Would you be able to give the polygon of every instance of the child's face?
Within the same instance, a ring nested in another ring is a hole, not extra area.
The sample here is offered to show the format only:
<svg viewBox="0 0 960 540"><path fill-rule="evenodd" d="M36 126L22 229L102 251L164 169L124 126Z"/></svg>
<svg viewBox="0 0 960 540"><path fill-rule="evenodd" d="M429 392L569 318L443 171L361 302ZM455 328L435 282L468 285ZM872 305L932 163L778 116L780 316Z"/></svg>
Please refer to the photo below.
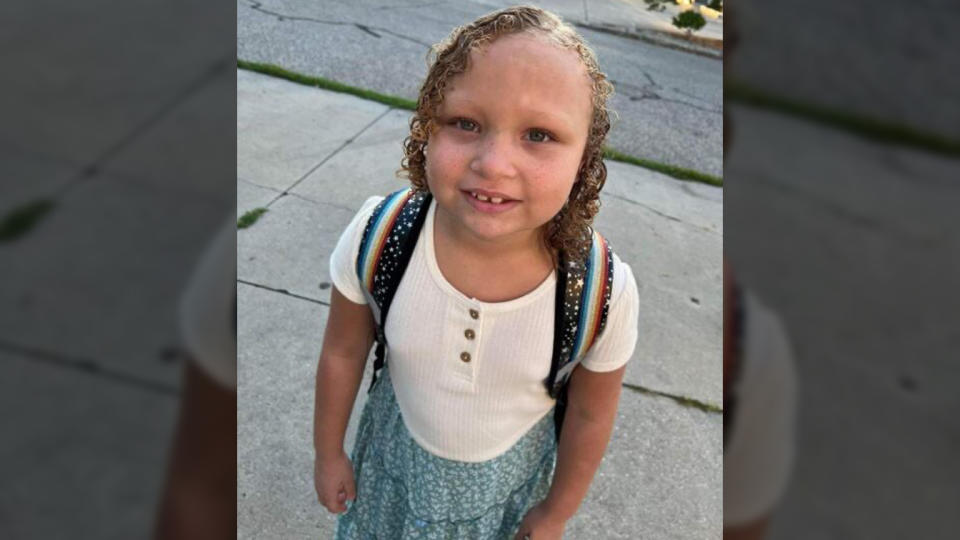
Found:
<svg viewBox="0 0 960 540"><path fill-rule="evenodd" d="M575 53L531 36L519 34L502 37L485 47L472 52L468 71L451 79L437 114L436 127L428 142L426 168L428 185L440 208L462 232L487 241L526 241L561 210L576 179L586 143L592 116L591 85L584 66ZM474 197L471 193L506 199L498 204L495 199L485 202Z"/></svg>

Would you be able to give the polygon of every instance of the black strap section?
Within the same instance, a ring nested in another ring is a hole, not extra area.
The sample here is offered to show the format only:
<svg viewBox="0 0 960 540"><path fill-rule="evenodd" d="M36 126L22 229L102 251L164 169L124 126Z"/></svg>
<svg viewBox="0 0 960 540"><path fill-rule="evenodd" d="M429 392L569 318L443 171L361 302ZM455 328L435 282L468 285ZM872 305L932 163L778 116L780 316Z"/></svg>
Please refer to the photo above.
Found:
<svg viewBox="0 0 960 540"><path fill-rule="evenodd" d="M410 210L417 212L409 227L404 227L403 220L397 220L390 232L390 236L399 238L398 243L394 245L396 255L389 260L382 256L378 262L375 271L375 278L381 282L384 291L382 295L376 295L380 309L380 321L376 329L376 346L371 385L368 391L372 389L380 370L385 366L388 347L385 334L386 321L394 297L411 258L429 209L432 196L428 193L420 197L414 196L408 200L402 212Z"/></svg>
<svg viewBox="0 0 960 540"><path fill-rule="evenodd" d="M734 343L731 353L733 357L731 364L730 384L723 396L723 449L725 452L736 417L738 400L736 391L742 375L743 367L743 354L745 334L745 316L743 292L739 286L733 285L733 311L731 337Z"/></svg>
<svg viewBox="0 0 960 540"><path fill-rule="evenodd" d="M564 384L561 388L556 398L554 417L554 422L556 438L557 442L559 442L568 402L567 398L568 394L569 384Z"/></svg>
<svg viewBox="0 0 960 540"><path fill-rule="evenodd" d="M581 284L588 271L584 261L572 266L565 256L561 254L557 277L553 350L550 373L545 382L548 394L556 400L554 420L557 441L559 441L566 410L570 374L562 381L557 381L558 373L563 366L576 359L570 358L573 354L573 343L579 324L580 315L579 310L585 295L589 292L583 287L576 288L575 284L579 279ZM613 268L612 251L608 243L602 256L606 258L606 275L602 276L606 283L596 340L604 330L612 292Z"/></svg>
<svg viewBox="0 0 960 540"><path fill-rule="evenodd" d="M562 329L565 328L565 318L568 314L564 308L567 292L567 284L569 280L566 255L561 252L559 256L559 264L557 270L555 296L555 307L554 326L553 347L551 357L551 365L549 375L544 382L548 395L555 399L559 397L555 392L555 384L557 373L563 362L563 346L564 338Z"/></svg>

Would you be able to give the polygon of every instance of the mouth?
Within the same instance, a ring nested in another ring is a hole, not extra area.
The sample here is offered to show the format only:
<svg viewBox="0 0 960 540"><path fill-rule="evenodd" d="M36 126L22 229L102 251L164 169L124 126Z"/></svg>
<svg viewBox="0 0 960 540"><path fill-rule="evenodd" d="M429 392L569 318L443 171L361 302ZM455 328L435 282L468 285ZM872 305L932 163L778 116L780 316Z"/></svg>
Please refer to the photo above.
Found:
<svg viewBox="0 0 960 540"><path fill-rule="evenodd" d="M520 200L511 199L503 194L484 191L485 190L462 190L461 192L473 208L484 213L498 213L512 208L520 203Z"/></svg>

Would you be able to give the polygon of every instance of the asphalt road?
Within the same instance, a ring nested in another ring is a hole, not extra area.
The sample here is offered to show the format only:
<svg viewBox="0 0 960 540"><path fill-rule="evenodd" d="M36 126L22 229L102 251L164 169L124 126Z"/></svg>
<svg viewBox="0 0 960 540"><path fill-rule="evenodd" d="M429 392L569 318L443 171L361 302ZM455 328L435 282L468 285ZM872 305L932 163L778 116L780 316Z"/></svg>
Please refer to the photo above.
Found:
<svg viewBox="0 0 960 540"><path fill-rule="evenodd" d="M457 25L514 2L417 2L411 1L307 2L300 0L239 0L237 7L238 59L270 63L304 74L319 76L383 93L415 99L427 68L425 57L431 44L441 40ZM640 40L582 27L578 29L593 47L617 91L611 103L619 118L610 135L610 147L631 155L722 176L722 60L654 45ZM641 7L624 1L591 1L533 2L562 15L568 22L625 27L640 19Z"/></svg>

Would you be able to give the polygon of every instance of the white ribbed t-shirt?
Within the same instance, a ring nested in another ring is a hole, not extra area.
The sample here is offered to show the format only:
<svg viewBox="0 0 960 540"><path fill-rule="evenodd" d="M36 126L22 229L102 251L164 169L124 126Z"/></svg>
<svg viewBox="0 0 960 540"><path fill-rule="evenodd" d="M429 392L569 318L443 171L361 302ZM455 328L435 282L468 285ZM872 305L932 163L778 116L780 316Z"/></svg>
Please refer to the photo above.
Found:
<svg viewBox="0 0 960 540"><path fill-rule="evenodd" d="M491 303L468 297L452 286L441 273L434 252L434 220L436 201L432 200L420 236L392 303L385 328L389 351L388 364L402 418L414 439L425 449L443 458L469 462L488 461L509 449L552 408L554 403L542 384L549 374L552 352L556 277L554 272L531 292L510 301ZM582 362L583 367L596 372L612 371L624 365L631 357L637 339L638 291L630 267L614 255L614 276L606 328ZM368 198L343 233L331 257L330 270L333 283L342 295L356 303L367 303L354 268L365 224L382 197Z"/></svg>
<svg viewBox="0 0 960 540"><path fill-rule="evenodd" d="M794 456L794 439L796 423L796 377L792 351L787 334L779 317L750 292L744 291L744 338L740 378L734 391L738 399L729 439L723 458L724 491L723 506L723 519L725 527L749 524L767 515L783 495L787 487Z"/></svg>

